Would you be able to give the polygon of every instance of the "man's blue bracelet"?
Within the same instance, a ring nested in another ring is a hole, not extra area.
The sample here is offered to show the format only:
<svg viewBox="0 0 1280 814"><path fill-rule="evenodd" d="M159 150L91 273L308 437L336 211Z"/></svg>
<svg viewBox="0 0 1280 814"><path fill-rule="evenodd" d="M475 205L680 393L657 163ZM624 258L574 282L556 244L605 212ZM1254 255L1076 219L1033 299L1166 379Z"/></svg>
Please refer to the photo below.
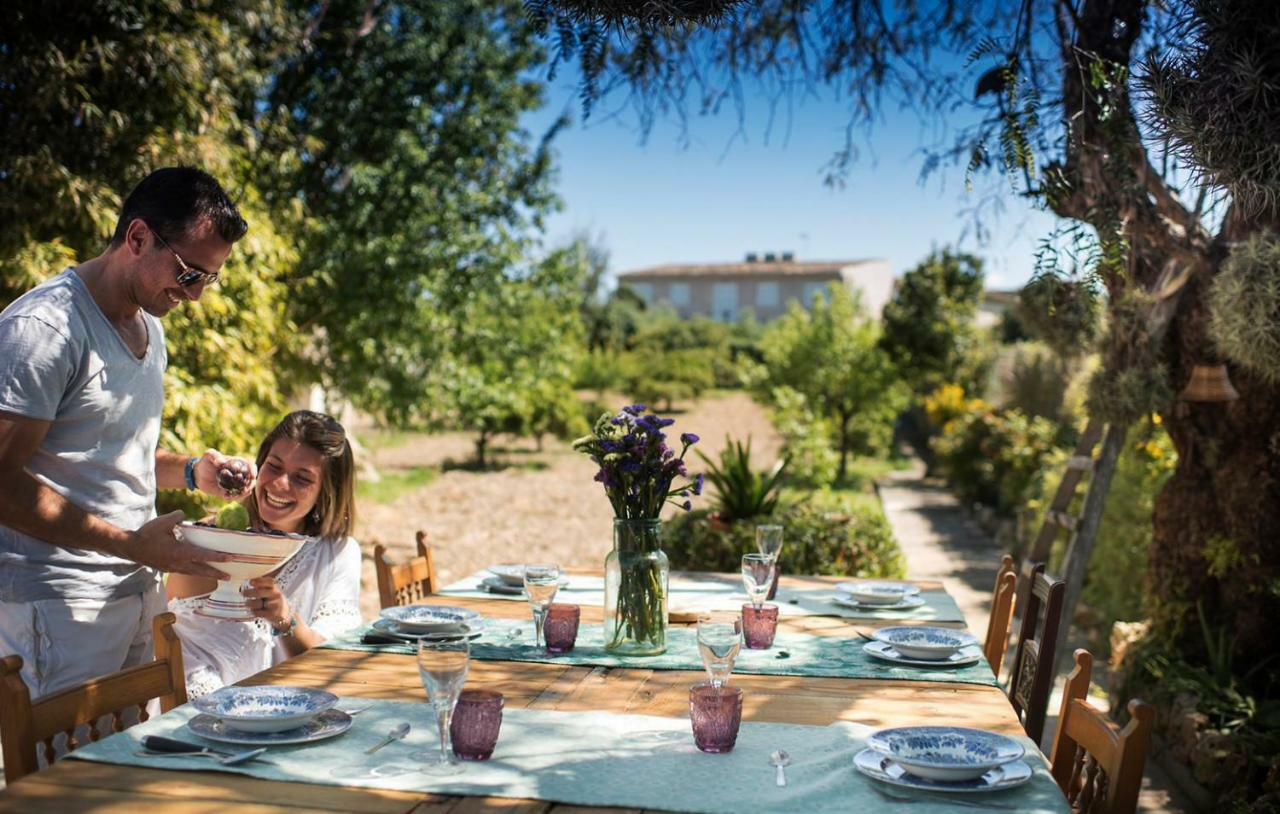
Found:
<svg viewBox="0 0 1280 814"><path fill-rule="evenodd" d="M188 460L185 467L185 477L186 489L194 491L198 490L195 474L195 469L199 459L193 457Z"/></svg>

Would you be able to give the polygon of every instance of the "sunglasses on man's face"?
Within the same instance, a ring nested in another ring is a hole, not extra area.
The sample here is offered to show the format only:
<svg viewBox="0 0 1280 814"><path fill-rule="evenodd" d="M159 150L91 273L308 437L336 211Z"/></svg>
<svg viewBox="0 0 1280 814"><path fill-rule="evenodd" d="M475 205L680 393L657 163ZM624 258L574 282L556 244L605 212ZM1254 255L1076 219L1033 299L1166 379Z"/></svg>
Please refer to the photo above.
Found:
<svg viewBox="0 0 1280 814"><path fill-rule="evenodd" d="M176 275L176 280L182 287L190 287L202 283L206 286L215 285L219 282L219 274L207 272L194 267L189 264L156 232L152 230L157 240L172 254L179 264L179 269Z"/></svg>

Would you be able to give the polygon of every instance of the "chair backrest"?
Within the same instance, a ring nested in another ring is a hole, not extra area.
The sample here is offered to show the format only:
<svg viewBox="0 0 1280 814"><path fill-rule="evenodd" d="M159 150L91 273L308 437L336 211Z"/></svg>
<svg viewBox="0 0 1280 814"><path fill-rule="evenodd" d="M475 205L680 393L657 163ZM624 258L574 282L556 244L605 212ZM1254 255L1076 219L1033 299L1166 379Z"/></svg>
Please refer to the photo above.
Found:
<svg viewBox="0 0 1280 814"><path fill-rule="evenodd" d="M98 727L105 723L112 732L120 732L135 721L147 721L146 704L159 697L161 710L166 712L187 702L184 667L180 642L173 628L175 615L163 612L152 620L156 661L134 667L63 690L32 702L29 689L21 677L22 657L11 654L0 661L0 729L6 781L10 783L39 770L39 755L50 765L60 756L54 742L59 734L66 734L65 751L69 752L82 745L76 738L87 726L89 741L97 741L103 736Z"/></svg>
<svg viewBox="0 0 1280 814"><path fill-rule="evenodd" d="M1003 558L1001 566L997 574L986 636L984 646L984 655L998 678L1008 644L1015 603L1017 573L1013 557L1007 554Z"/></svg>
<svg viewBox="0 0 1280 814"><path fill-rule="evenodd" d="M1024 609L1010 676L1009 698L1028 736L1037 743L1041 743L1049 698L1052 689L1055 652L1058 632L1062 619L1066 583L1045 576L1045 567L1042 562L1033 568L1030 575L1031 584L1026 605Z"/></svg>
<svg viewBox="0 0 1280 814"><path fill-rule="evenodd" d="M417 556L402 564L393 564L387 556L386 547L380 544L375 546L374 557L381 607L385 608L400 605L415 604L439 590L439 584L432 550L427 544L427 533L419 530L416 535Z"/></svg>
<svg viewBox="0 0 1280 814"><path fill-rule="evenodd" d="M1131 718L1123 730L1086 701L1091 675L1092 657L1085 649L1075 651L1075 667L1067 678L1051 760L1051 770L1055 780L1066 796L1073 812L1084 814L1131 814L1135 813L1154 720L1154 709L1135 698L1127 706Z"/></svg>

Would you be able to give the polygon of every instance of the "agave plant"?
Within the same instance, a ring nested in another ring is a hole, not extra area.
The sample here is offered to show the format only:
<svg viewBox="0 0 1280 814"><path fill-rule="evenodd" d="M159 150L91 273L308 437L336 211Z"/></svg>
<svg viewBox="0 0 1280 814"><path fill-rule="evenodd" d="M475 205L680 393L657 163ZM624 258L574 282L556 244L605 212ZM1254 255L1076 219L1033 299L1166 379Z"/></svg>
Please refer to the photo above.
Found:
<svg viewBox="0 0 1280 814"><path fill-rule="evenodd" d="M716 489L713 507L722 521L727 522L771 515L777 507L782 478L787 466L787 459L780 460L767 472L756 472L750 465L751 441L749 436L745 444L727 438L718 464L699 451L699 455L707 466L706 478Z"/></svg>

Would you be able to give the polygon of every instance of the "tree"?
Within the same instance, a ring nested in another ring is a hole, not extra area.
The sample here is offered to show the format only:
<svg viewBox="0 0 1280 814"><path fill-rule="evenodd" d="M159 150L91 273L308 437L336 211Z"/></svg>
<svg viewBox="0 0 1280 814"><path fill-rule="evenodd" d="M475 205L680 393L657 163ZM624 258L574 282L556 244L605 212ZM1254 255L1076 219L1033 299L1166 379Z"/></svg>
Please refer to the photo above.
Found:
<svg viewBox="0 0 1280 814"><path fill-rule="evenodd" d="M1280 477L1280 446L1261 442L1280 433L1280 383L1209 340L1208 327L1231 317L1210 307L1210 294L1237 248L1280 227L1280 165L1274 136L1280 124L1280 100L1273 87L1280 6L1248 0L1153 2L1146 0L1026 0L977 4L950 0L925 4L866 0L838 3L763 0L714 27L661 27L659 20L639 20L634 37L610 38L594 19L576 22L551 1L540 4L555 27L558 59L580 58L587 93L628 89L644 123L666 113L688 121L689 109L716 110L723 99L743 105L742 80L750 76L777 94L829 86L849 101L849 135L828 164L828 179L837 184L857 154L855 136L891 102L940 116L967 108L977 115L949 141L926 148L925 171L960 164L974 186L992 169L1066 221L1068 233L1092 245L1056 271L1070 282L1094 280L1104 290L1108 329L1099 342L1104 361L1089 409L1111 425L1094 482L1105 485L1115 466L1127 426L1144 413L1159 412L1176 446L1179 464L1156 501L1149 581L1155 632L1192 664L1206 664L1211 650L1200 630L1232 631L1227 651L1239 666L1254 654L1280 650L1280 631L1270 620L1280 614ZM1239 398L1230 404L1177 402L1174 398L1197 364L1225 357ZM1236 787L1244 795L1258 788L1256 777ZM1261 324L1280 332L1274 310ZM1100 517L1101 499L1085 509Z"/></svg>
<svg viewBox="0 0 1280 814"><path fill-rule="evenodd" d="M759 382L762 397L770 397L776 388L787 387L804 396L807 406L830 423L833 444L839 451L838 482L845 479L849 457L857 453L882 451L890 439L894 419L906 403L907 391L887 354L880 347L879 329L862 308L858 298L843 287L833 286L827 296L816 297L809 311L793 301L785 315L766 329L761 344L765 373Z"/></svg>
<svg viewBox="0 0 1280 814"><path fill-rule="evenodd" d="M270 202L282 211L299 205L308 213L296 274L292 277L295 320L314 344L309 360L324 381L363 409L399 424L427 419L432 409L435 364L451 354L451 339L467 336L474 298L487 308L532 251L542 216L552 208L550 136L536 142L521 126L521 117L542 104L542 85L529 72L546 57L517 0L456 2L336 0L319 4L296 0L289 5L306 26L306 44L283 61L262 98L260 164L275 183L268 189Z"/></svg>
<svg viewBox="0 0 1280 814"><path fill-rule="evenodd" d="M943 383L959 382L962 368L977 339L976 316L983 292L982 262L976 256L944 250L934 252L900 279L893 296L884 306L882 345L914 390L925 394ZM961 382L969 390L971 383Z"/></svg>

